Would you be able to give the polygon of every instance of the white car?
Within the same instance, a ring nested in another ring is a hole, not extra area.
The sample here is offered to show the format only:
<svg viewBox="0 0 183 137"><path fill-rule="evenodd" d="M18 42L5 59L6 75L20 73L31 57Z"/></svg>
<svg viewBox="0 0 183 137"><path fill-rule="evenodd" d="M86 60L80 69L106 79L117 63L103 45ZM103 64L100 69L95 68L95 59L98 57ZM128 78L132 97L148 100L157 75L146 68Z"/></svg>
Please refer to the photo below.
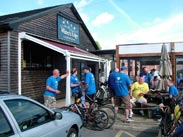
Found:
<svg viewBox="0 0 183 137"><path fill-rule="evenodd" d="M81 135L82 123L80 116L72 112L59 109L55 110L51 110L40 103L34 100L24 96L8 94L0 92L0 137L54 137L80 137Z"/></svg>

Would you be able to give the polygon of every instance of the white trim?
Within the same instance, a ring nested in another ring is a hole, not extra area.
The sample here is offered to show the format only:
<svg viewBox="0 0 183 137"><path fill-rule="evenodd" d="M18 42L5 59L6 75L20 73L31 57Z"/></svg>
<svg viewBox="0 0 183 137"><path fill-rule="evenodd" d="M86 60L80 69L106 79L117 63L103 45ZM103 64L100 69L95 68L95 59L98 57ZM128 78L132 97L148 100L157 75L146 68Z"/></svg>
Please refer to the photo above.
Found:
<svg viewBox="0 0 183 137"><path fill-rule="evenodd" d="M24 32L21 32L22 36L22 38L27 39L41 45L48 48L58 52L64 55L65 56L66 51L53 45L43 41L39 39L32 36L28 35Z"/></svg>
<svg viewBox="0 0 183 137"><path fill-rule="evenodd" d="M102 62L106 62L106 59L104 59L97 57L93 57L88 55L88 56L80 54L70 52L71 56L71 58L79 59L86 60L95 61L100 62L98 61Z"/></svg>
<svg viewBox="0 0 183 137"><path fill-rule="evenodd" d="M66 79L66 96L65 105L68 106L71 104L71 95L70 82L70 72ZM71 70L70 65L71 57L70 59L70 54L66 49L66 54L65 59L66 57L66 62L67 70L71 71L69 70Z"/></svg>
<svg viewBox="0 0 183 137"><path fill-rule="evenodd" d="M25 33L26 32L22 32L21 33L20 32L21 38L27 39L41 45L53 50L58 52L64 55L65 57L66 55L66 50L61 48L59 48L53 45L43 41L38 38L36 38ZM86 60L98 62L100 61L101 62L106 62L106 59L105 59L98 57L93 57L89 55L83 55L80 53L74 53L67 51L70 53L70 57L72 58Z"/></svg>

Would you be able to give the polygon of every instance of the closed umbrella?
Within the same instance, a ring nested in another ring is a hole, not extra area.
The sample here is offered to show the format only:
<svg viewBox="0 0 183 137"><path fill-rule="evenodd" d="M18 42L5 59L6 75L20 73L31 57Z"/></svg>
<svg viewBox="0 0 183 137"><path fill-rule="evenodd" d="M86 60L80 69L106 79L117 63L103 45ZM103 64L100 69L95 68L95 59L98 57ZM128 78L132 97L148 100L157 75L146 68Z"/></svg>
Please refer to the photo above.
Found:
<svg viewBox="0 0 183 137"><path fill-rule="evenodd" d="M164 91L168 91L167 88L166 84L165 86L165 81L166 79L170 79L172 75L172 66L169 55L167 51L166 45L164 44L163 43L161 51L160 66L159 75L161 79L160 80L158 87L159 90Z"/></svg>

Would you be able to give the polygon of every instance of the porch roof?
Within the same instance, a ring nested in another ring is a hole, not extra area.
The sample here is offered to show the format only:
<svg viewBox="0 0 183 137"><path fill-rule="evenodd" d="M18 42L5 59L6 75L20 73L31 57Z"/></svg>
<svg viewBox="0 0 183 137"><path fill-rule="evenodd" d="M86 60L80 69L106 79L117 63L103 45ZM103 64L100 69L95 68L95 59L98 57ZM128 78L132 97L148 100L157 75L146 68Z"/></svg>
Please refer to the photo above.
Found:
<svg viewBox="0 0 183 137"><path fill-rule="evenodd" d="M48 40L42 38L38 38L29 34L25 33L26 32L21 32L20 34L20 38L22 39L26 39L36 43L53 50L58 52L64 55L65 56L67 56L69 52L71 58L76 59L86 60L90 61L101 62L106 62L107 60L100 57L84 50L78 48L73 46L66 45L56 42Z"/></svg>

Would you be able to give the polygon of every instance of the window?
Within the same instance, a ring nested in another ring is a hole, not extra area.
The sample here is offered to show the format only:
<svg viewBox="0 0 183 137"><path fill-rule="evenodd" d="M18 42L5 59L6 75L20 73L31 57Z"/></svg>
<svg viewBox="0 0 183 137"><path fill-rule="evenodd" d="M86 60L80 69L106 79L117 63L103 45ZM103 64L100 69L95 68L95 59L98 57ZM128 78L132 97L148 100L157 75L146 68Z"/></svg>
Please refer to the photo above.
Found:
<svg viewBox="0 0 183 137"><path fill-rule="evenodd" d="M10 136L14 134L14 133L8 121L1 108L0 109L0 126L1 124L0 129L0 137Z"/></svg>
<svg viewBox="0 0 183 137"><path fill-rule="evenodd" d="M160 71L159 70L160 57L156 56L157 57L153 56L152 57L151 56L147 57L133 57L121 58L120 61L120 68L123 64L124 65L128 67L128 74L133 82L135 80L135 76L140 74L140 71L141 73L143 67L148 67L149 71L153 70L151 69L156 69L156 71Z"/></svg>
<svg viewBox="0 0 183 137"><path fill-rule="evenodd" d="M11 100L5 101L6 104L12 113L16 120L19 126L21 131L25 131L34 127L36 127L40 125L44 124L51 121L52 120L51 116L47 110L36 104L27 100L19 99L15 99L17 100Z"/></svg>
<svg viewBox="0 0 183 137"><path fill-rule="evenodd" d="M52 52L51 50L44 47L38 44L28 41L24 41L23 48L23 67L24 69L35 70L52 70Z"/></svg>

